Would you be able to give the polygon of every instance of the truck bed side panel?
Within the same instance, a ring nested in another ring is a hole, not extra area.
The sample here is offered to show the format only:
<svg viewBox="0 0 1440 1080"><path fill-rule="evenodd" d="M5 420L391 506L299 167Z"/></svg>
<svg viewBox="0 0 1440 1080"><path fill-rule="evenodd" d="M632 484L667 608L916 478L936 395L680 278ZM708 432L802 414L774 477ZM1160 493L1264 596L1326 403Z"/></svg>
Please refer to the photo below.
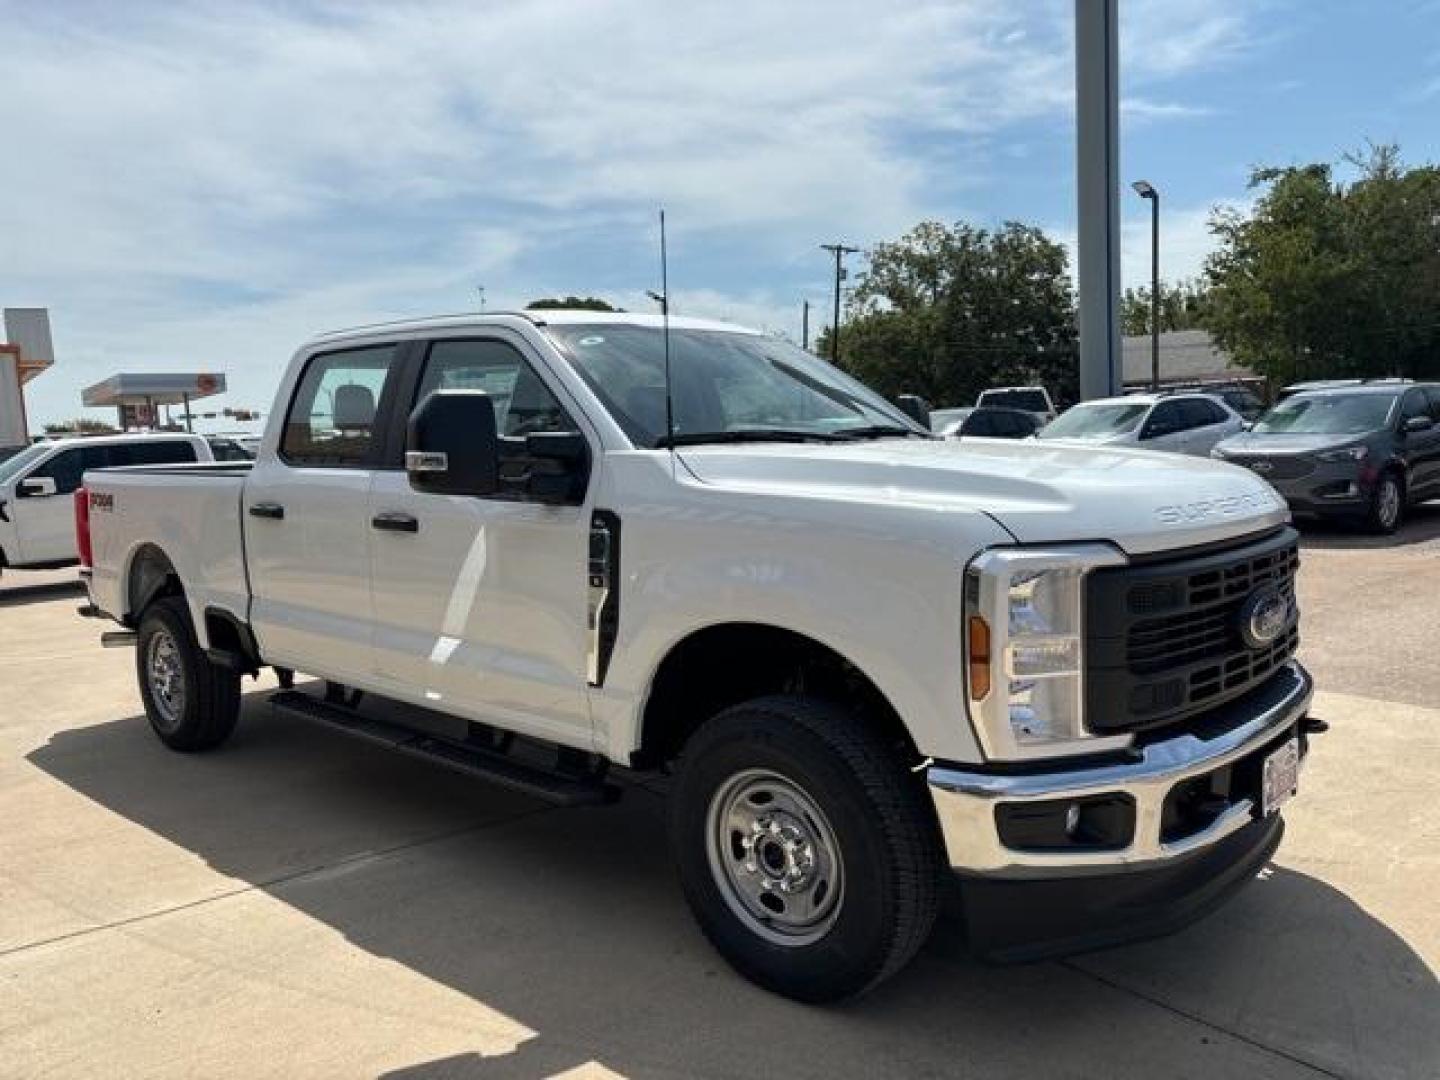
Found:
<svg viewBox="0 0 1440 1080"><path fill-rule="evenodd" d="M104 470L87 473L84 486L90 493L90 516L94 563L91 591L97 604L110 615L128 621L135 613L130 610L129 578L137 556L149 546L158 549L173 565L184 589L202 646L208 646L203 613L210 607L222 609L242 620L248 619L249 592L243 552L240 507L245 468L180 468Z"/></svg>

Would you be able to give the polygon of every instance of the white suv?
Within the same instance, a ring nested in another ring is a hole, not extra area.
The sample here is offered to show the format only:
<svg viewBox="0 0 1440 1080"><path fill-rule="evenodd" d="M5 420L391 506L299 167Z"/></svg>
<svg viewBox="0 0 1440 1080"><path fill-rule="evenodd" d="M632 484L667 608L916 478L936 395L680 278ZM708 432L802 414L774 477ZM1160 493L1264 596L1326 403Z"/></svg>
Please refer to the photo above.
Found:
<svg viewBox="0 0 1440 1080"><path fill-rule="evenodd" d="M86 471L107 467L213 461L215 456L202 436L183 434L137 434L70 438L35 443L0 463L0 568L44 569L73 563L78 560L72 496Z"/></svg>
<svg viewBox="0 0 1440 1080"><path fill-rule="evenodd" d="M1162 392L1093 400L1075 405L1037 434L1038 439L1169 451L1203 456L1208 454L1220 440L1244 430L1244 419L1221 399L1213 395L1193 393L1166 394Z"/></svg>

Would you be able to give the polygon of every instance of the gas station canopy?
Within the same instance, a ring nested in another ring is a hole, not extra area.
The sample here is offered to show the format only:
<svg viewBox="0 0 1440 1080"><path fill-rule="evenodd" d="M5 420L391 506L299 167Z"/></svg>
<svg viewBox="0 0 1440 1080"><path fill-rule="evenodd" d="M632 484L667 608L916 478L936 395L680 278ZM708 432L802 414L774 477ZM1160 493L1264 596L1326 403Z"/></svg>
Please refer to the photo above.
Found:
<svg viewBox="0 0 1440 1080"><path fill-rule="evenodd" d="M82 391L82 402L85 407L107 407L175 405L225 392L226 386L225 375L216 373L181 374L177 373L154 373L150 374L117 374Z"/></svg>

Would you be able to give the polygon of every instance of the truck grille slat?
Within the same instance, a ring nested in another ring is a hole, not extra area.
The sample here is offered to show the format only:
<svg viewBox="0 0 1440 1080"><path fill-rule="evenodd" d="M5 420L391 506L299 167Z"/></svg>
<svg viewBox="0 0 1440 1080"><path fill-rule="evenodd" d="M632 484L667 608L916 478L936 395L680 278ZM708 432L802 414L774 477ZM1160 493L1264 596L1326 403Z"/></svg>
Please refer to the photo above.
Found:
<svg viewBox="0 0 1440 1080"><path fill-rule="evenodd" d="M1242 611L1252 595L1270 589L1289 599L1294 611L1294 581L1298 566L1298 538L1293 529L1285 530L1218 552L1096 571L1087 582L1087 715L1091 729L1108 733L1167 724L1240 695L1270 676L1298 649L1298 629L1293 619L1274 642L1252 649L1241 634Z"/></svg>

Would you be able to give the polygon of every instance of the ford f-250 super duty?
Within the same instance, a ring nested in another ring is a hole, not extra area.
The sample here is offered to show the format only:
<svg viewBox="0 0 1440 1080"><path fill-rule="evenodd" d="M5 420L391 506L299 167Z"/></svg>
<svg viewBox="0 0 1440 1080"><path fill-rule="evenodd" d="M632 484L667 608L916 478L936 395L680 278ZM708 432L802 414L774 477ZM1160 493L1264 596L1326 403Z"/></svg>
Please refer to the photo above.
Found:
<svg viewBox="0 0 1440 1080"><path fill-rule="evenodd" d="M686 896L710 941L747 977L811 1002L855 994L900 969L927 938L943 894L954 897L976 950L997 958L1021 958L1168 930L1210 908L1273 853L1309 740L1311 679L1297 662L1296 541L1283 503L1265 482L1237 467L1172 455L994 440L940 441L865 386L790 344L725 324L624 314L548 312L439 319L377 326L318 337L293 357L255 463L91 472L75 507L93 614L120 621L110 643L135 643L140 694L156 735L178 751L219 746L237 721L241 675L271 665L281 678L273 707L562 803L604 802L617 792L614 769L670 773L672 852ZM325 681L293 688L295 671Z"/></svg>

